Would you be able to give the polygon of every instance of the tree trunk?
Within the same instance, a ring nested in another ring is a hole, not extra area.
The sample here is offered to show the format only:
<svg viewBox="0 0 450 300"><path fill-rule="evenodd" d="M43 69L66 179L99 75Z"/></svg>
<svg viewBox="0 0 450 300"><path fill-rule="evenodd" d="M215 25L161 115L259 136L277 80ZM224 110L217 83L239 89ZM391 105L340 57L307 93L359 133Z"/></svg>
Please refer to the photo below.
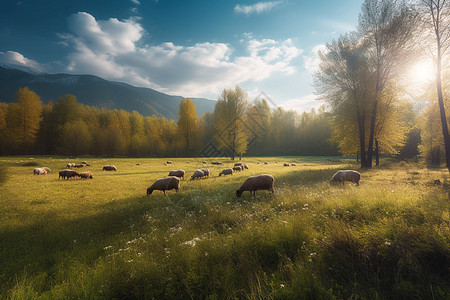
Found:
<svg viewBox="0 0 450 300"><path fill-rule="evenodd" d="M440 115L442 127L445 149L446 165L448 170L450 171L450 138L447 124L444 104L443 99L442 87L441 76L441 57L440 48L438 51L437 67L436 74L436 82L437 86L438 100L440 111Z"/></svg>
<svg viewBox="0 0 450 300"><path fill-rule="evenodd" d="M365 168L372 168L373 147L374 140L375 126L376 117L378 101L378 98L376 98L373 105L372 113L370 123L370 128L368 144L367 159L366 163Z"/></svg>
<svg viewBox="0 0 450 300"><path fill-rule="evenodd" d="M376 166L379 166L379 148L378 141L379 140L375 139L375 152L376 162Z"/></svg>

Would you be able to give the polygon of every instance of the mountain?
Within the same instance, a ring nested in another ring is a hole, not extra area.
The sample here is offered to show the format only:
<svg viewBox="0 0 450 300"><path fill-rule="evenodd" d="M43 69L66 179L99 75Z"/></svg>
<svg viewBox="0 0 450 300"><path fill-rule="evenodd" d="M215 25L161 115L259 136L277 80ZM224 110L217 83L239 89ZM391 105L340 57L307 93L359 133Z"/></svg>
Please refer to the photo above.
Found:
<svg viewBox="0 0 450 300"><path fill-rule="evenodd" d="M59 97L68 94L74 94L79 102L89 106L104 107L110 109L123 109L127 111L135 110L145 116L150 116L154 114L159 117L163 116L169 119L177 120L179 104L184 97L168 95L152 89L136 87L125 83L119 82L109 81L96 76L90 75L50 74L32 72L16 69L4 65L0 67L0 102L10 102L14 101L18 89L26 86L38 94L44 102L52 101L56 102ZM195 105L199 116L208 111L213 112L216 101L202 98L190 98Z"/></svg>

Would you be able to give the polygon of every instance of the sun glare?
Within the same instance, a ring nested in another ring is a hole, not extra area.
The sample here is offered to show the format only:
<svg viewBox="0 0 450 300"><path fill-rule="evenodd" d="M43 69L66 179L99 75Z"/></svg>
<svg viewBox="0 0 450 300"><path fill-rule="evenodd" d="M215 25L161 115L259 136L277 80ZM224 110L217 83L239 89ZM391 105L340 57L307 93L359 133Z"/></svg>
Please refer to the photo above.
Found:
<svg viewBox="0 0 450 300"><path fill-rule="evenodd" d="M411 79L414 84L425 84L435 79L435 68L431 60L423 60L418 62L411 68L410 75Z"/></svg>

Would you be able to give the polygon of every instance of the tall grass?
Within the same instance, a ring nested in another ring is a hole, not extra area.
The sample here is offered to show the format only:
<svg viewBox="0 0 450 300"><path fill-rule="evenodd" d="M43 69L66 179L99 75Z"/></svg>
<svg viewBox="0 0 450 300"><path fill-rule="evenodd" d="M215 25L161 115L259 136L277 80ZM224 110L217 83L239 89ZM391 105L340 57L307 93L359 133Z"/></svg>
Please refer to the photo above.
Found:
<svg viewBox="0 0 450 300"><path fill-rule="evenodd" d="M222 299L226 298L323 299L447 299L450 295L450 239L448 194L444 187L428 184L434 180L447 178L446 170L429 170L414 166L363 171L361 184L330 185L329 180L337 169L352 167L347 160L291 157L287 158L247 158L251 169L229 176L217 178L219 171L233 163L227 159L221 167L208 165L212 174L210 179L181 182L181 192L155 193L149 197L145 195L146 188L156 179L167 175L170 168L184 169L189 173L203 165L196 159L173 159L174 166L163 166L164 159L114 159L119 172L102 172L101 167L110 159L91 159L94 180L58 180L57 175L33 176L31 171L17 164L22 158L2 158L9 166L11 177L0 190L0 241L0 297L13 299L64 298L70 299L101 298L155 298L159 299L192 298ZM247 193L236 199L234 191L247 176L270 172L275 178L275 196L261 190L254 198ZM55 171L65 168L66 159L40 157L35 159ZM298 163L296 167L282 167L282 161Z"/></svg>

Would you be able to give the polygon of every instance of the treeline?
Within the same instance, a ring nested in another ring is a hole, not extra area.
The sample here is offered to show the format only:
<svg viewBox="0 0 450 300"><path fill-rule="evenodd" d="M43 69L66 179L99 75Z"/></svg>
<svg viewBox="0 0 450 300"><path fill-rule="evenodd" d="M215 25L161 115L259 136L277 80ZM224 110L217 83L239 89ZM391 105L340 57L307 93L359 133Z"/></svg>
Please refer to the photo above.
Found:
<svg viewBox="0 0 450 300"><path fill-rule="evenodd" d="M143 116L138 111L111 110L84 105L78 102L74 95L61 96L56 102L44 104L36 93L26 87L18 90L15 102L9 103L0 103L0 155L23 154L52 154L78 156L82 155L105 156L169 157L184 156L199 156L207 146L213 144L219 147L217 142L223 132L218 125L218 112L205 114L198 119L194 103L188 99L182 100L178 114L178 121L169 120L165 117ZM247 127L244 133L245 147L239 154L256 155L334 155L338 154L336 146L329 143L331 132L327 113L323 110L307 112L300 114L291 110L287 111L279 107L275 110L269 109L266 100L260 100L252 105L246 102L245 115L239 122ZM263 112L255 108L262 105L267 109ZM259 118L261 122L255 124L254 117ZM221 148L225 152L230 145ZM251 118L250 111L255 113ZM250 128L257 125L257 129ZM238 115L232 118L239 119Z"/></svg>

